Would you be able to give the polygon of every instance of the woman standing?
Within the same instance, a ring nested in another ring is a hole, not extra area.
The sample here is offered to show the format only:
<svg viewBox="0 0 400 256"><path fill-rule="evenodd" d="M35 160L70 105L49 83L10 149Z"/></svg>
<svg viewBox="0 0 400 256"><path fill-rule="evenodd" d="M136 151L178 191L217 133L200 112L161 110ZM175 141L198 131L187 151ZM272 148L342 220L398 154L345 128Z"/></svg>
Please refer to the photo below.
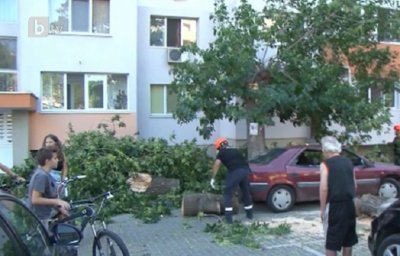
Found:
<svg viewBox="0 0 400 256"><path fill-rule="evenodd" d="M58 164L56 168L51 171L51 174L58 182L65 179L67 176L67 172L68 172L67 168L67 164L63 149L61 142L58 138L58 137L52 134L47 134L44 138L42 146L45 147L55 147L57 150Z"/></svg>

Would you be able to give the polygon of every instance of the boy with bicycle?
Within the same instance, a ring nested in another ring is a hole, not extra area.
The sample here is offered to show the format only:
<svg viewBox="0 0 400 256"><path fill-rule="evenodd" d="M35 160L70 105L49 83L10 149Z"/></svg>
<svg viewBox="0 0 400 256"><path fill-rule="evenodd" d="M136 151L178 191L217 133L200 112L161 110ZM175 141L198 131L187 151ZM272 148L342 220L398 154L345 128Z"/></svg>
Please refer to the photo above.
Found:
<svg viewBox="0 0 400 256"><path fill-rule="evenodd" d="M48 223L51 217L55 215L58 212L64 215L68 215L70 207L69 203L57 198L57 187L49 172L56 167L58 163L57 150L50 147L40 148L36 156L39 165L30 180L28 193L29 197L28 206L38 217L46 228L48 231Z"/></svg>

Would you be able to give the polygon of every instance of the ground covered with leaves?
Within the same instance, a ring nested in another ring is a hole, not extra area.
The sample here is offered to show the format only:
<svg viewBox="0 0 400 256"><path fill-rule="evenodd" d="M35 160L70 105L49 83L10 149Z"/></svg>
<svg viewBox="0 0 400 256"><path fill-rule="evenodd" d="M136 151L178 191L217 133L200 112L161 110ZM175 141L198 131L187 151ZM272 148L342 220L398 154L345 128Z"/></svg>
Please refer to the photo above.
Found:
<svg viewBox="0 0 400 256"><path fill-rule="evenodd" d="M261 237L266 238L272 238L275 236L280 236L285 235L291 233L291 225L284 223L280 224L275 227L270 226L270 224L263 222L242 223L236 220L233 224L229 224L222 222L211 224L207 224L204 231L208 233L213 233L215 242L219 244L235 244L257 249L261 247L261 244L257 241L259 241Z"/></svg>

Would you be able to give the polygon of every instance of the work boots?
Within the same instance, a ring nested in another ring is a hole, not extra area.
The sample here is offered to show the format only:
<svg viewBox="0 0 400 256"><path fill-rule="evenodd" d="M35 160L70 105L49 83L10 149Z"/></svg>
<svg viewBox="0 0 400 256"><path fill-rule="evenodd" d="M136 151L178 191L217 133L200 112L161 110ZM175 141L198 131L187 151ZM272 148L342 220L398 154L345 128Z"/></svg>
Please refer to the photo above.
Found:
<svg viewBox="0 0 400 256"><path fill-rule="evenodd" d="M225 219L226 223L231 224L233 223L233 215L232 211L225 211Z"/></svg>
<svg viewBox="0 0 400 256"><path fill-rule="evenodd" d="M246 217L251 220L252 218L253 220L253 209L244 210L246 211Z"/></svg>

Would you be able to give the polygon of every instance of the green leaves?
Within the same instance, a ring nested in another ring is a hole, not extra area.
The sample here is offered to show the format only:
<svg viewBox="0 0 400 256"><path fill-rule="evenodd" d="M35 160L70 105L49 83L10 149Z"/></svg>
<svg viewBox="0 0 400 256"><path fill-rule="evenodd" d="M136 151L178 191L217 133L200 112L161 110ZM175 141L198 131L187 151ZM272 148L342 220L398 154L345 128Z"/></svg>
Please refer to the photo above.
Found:
<svg viewBox="0 0 400 256"><path fill-rule="evenodd" d="M209 233L213 233L215 241L219 244L234 244L243 245L255 249L260 248L260 244L258 239L262 236L269 236L269 237L285 235L291 233L291 227L288 223L283 223L275 227L270 227L268 223L258 222L254 222L247 225L236 221L232 224L228 224L221 222L206 225L204 232Z"/></svg>
<svg viewBox="0 0 400 256"><path fill-rule="evenodd" d="M70 133L65 149L69 167L69 176L85 174L87 178L74 183L70 189L72 199L80 199L96 195L109 190L119 190L115 196L104 209L103 216L107 218L118 213L131 213L145 222L157 222L162 215L170 214L170 209L179 206L182 191L189 191L200 192L209 189L208 171L212 164L212 159L207 156L205 149L200 148L196 145L196 141L186 141L180 144L169 145L168 141L161 139L137 139L131 136L114 137L111 129L78 133ZM128 178L139 172L144 172L150 174L154 177L158 176L179 179L181 191L158 196L143 194L133 193L126 182Z"/></svg>
<svg viewBox="0 0 400 256"><path fill-rule="evenodd" d="M311 126L312 136L317 138L325 134L338 132L332 129L332 124L337 124L345 128L341 135L344 139L365 138L370 130L380 129L383 124L389 122L388 108L381 102L368 103L366 90L373 87L384 92L393 92L393 86L399 75L387 66L394 57L387 49L377 46L376 30L383 27L381 11L378 7L384 0L367 1L340 0L328 1L318 0L306 1L300 0L276 1L268 1L262 11L256 11L247 1L242 0L236 9L230 10L223 0L217 0L214 5L215 9L211 19L214 24L215 39L205 50L193 45L187 50L196 56L196 61L183 63L174 67L171 71L174 77L172 85L179 96L178 109L174 115L179 122L186 123L198 117L196 113L202 113L198 130L205 138L209 138L214 130L214 121L225 118L235 122L241 119L262 124L273 125L272 116L278 116L281 122L291 122L296 125L304 125ZM395 21L398 14L391 12L384 12L394 18L384 32L396 30ZM346 66L350 68L353 78L350 84L347 71L342 69ZM277 47L277 53L267 46Z"/></svg>
<svg viewBox="0 0 400 256"><path fill-rule="evenodd" d="M198 61L188 62L175 66L171 71L174 77L172 86L178 94L178 109L173 116L183 123L189 122L197 117L197 112L201 112L205 115L200 119L199 133L208 139L212 134L215 121L224 118L235 121L245 118L248 113L245 109L245 103L236 101L236 99L248 99L248 84L253 82L256 75L256 68L257 62L255 58L257 50L255 46L261 35L259 28L263 26L263 17L258 13L245 1L241 1L241 4L231 16L224 1L218 0L215 4L215 12L211 18L214 24L214 30L216 37L215 41L209 44L209 48L201 49L194 47L185 50L198 56Z"/></svg>

